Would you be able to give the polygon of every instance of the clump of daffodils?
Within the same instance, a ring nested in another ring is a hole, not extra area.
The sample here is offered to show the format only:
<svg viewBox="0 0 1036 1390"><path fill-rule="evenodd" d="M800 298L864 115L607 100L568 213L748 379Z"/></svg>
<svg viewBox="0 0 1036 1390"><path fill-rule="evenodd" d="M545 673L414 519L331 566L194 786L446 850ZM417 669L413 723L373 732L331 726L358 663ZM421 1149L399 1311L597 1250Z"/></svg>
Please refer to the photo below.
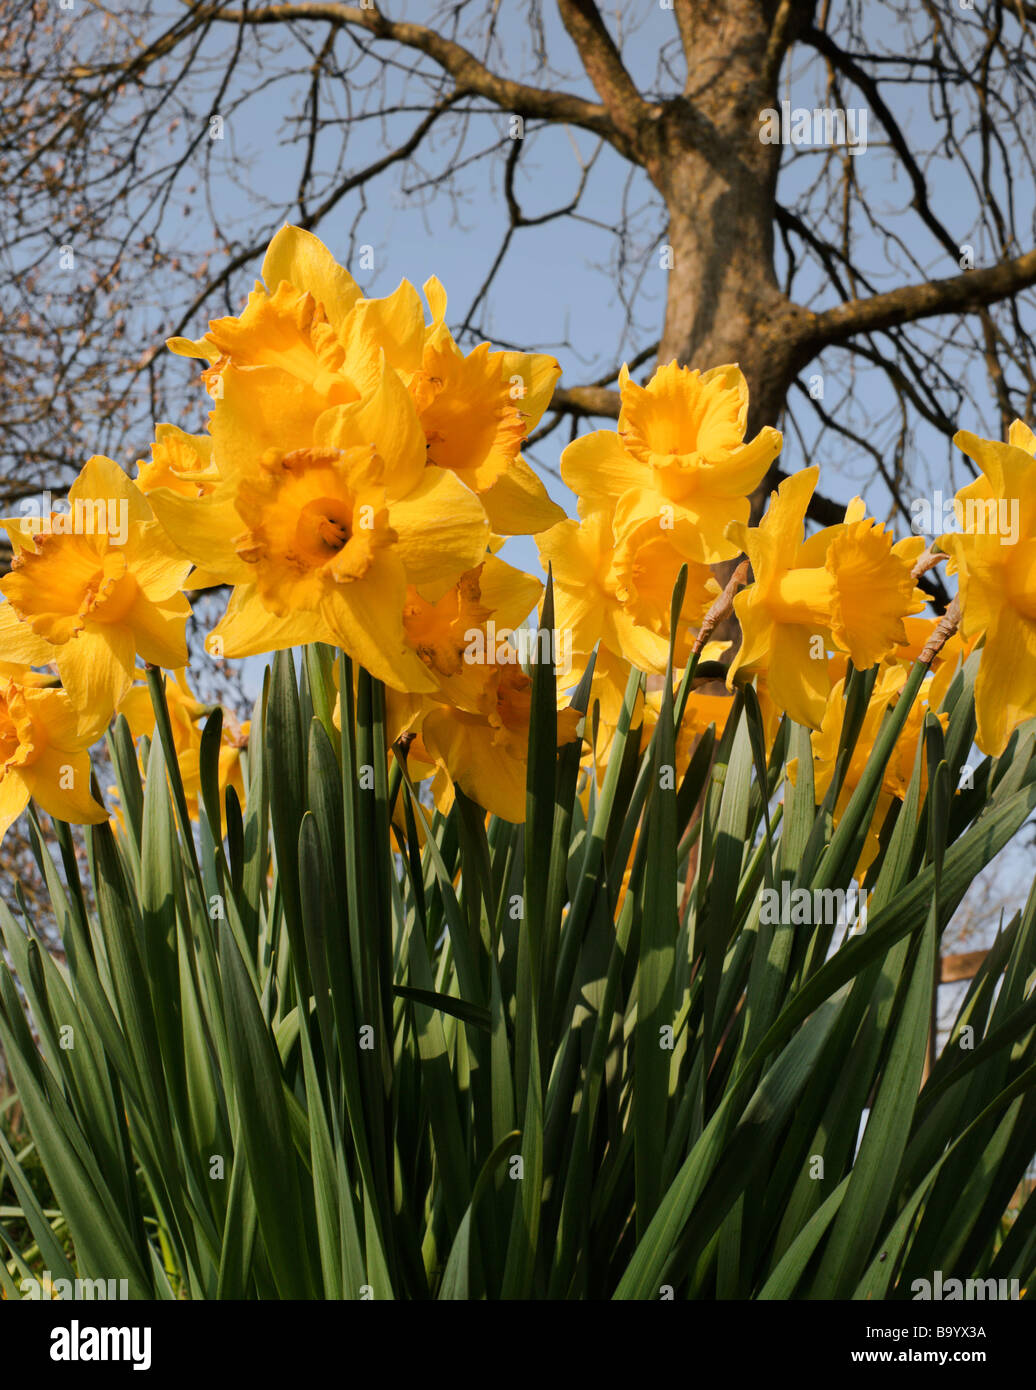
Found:
<svg viewBox="0 0 1036 1390"><path fill-rule="evenodd" d="M205 642L210 656L229 660L320 642L337 648L385 686L388 734L444 811L458 790L506 821L523 820L532 680L511 635L537 610L544 586L495 554L505 536L532 535L553 577L555 624L570 658L558 670L558 744L590 737L570 695L593 660L588 709L597 708L597 746L583 755L596 768L613 737L632 670L648 677L637 715L647 732L660 713L660 683L690 660L721 589L712 567L747 556L752 577L733 602L741 640L726 672L728 692L754 682L769 738L784 715L811 730L818 797L834 775L848 670L879 669L835 817L936 621L915 581L924 541L895 538L853 499L842 522L806 537L804 521L819 471L811 466L783 481L756 527L749 506L782 445L775 428L746 439L748 384L735 364L700 371L668 363L643 387L622 370L619 427L587 434L563 451L560 473L578 499L578 516L567 518L522 456L522 444L547 409L561 367L546 354L460 349L446 326L446 293L434 277L419 292L405 280L391 296L369 299L314 235L288 226L275 236L243 312L213 321L198 340L171 339L173 352L199 361L211 406L202 436L163 423L133 479L112 459L90 458L69 494L77 519L118 515L119 527L69 526L64 513L33 526L4 520L15 554L0 589L0 834L34 797L51 816L80 824L108 817L90 790L89 748L119 712L137 737L154 729L139 662L174 673L164 687L184 788L196 804L201 724L208 712L186 684L188 593L220 585L228 591L225 612ZM1036 436L1016 421L1006 445L961 434L956 440L982 472L959 499L1021 505L1016 544L974 528L940 538L950 574L959 576L961 627L942 648L883 786L874 828L905 787L926 708L937 711L960 659L981 646L976 692L978 747L995 756L1036 706ZM685 768L705 727L723 727L730 696L692 691L676 755ZM249 729L227 720L219 762L220 795L231 784L244 799L241 760ZM684 599L672 631L672 593L685 569Z"/></svg>

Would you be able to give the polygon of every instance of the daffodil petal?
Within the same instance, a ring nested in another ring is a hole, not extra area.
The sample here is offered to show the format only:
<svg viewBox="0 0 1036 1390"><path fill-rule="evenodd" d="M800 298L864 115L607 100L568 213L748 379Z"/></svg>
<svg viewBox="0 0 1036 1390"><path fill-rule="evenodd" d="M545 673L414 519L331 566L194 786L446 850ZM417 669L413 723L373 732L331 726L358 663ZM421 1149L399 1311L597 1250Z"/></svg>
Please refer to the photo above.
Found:
<svg viewBox="0 0 1036 1390"><path fill-rule="evenodd" d="M190 603L182 593L176 593L165 599L153 602L142 593L137 596L125 617L125 623L131 630L136 650L144 661L168 670L183 666L188 660L184 626L191 613Z"/></svg>
<svg viewBox="0 0 1036 1390"><path fill-rule="evenodd" d="M62 645L57 660L63 685L77 709L83 712L82 719L92 721L102 713L108 718L130 688L134 676L135 654L133 636L129 629L117 624L104 626L92 625Z"/></svg>
<svg viewBox="0 0 1036 1390"><path fill-rule="evenodd" d="M93 456L86 463L69 490L69 499L73 506L78 502L91 509L95 523L103 515L96 504L105 503L104 524L98 528L111 535L123 516L128 522L147 523L153 518L145 496L136 484L116 462L104 456ZM115 523L110 514L113 510L117 513Z"/></svg>
<svg viewBox="0 0 1036 1390"><path fill-rule="evenodd" d="M1006 603L998 612L986 636L975 686L975 703L977 723L976 743L989 756L998 756L1004 751L1011 733L1022 723L1036 716L1036 623Z"/></svg>
<svg viewBox="0 0 1036 1390"><path fill-rule="evenodd" d="M235 547L235 540L243 534L245 527L229 489L223 487L206 498L192 499L161 488L148 495L158 522L179 554L195 564L203 566L207 583L202 583L197 575L191 575L191 587L204 588L219 583L249 583L253 568L241 559Z"/></svg>
<svg viewBox="0 0 1036 1390"><path fill-rule="evenodd" d="M109 812L95 800L90 791L91 777L91 765L89 755L85 752L70 753L48 747L26 770L25 777L33 798L47 814L56 819L74 824L99 824L109 820Z"/></svg>
<svg viewBox="0 0 1036 1390"><path fill-rule="evenodd" d="M777 704L796 722L806 727L816 729L821 726L830 690L830 679L825 658L812 656L812 634L804 627L785 624L775 624L767 674L770 692Z"/></svg>
<svg viewBox="0 0 1036 1390"><path fill-rule="evenodd" d="M405 567L407 581L419 589L426 599L438 599L466 572L476 567L484 556L490 528L480 501L451 471L431 468L426 470L419 483L408 495L393 503L389 510L389 523L399 538L393 548Z"/></svg>
<svg viewBox="0 0 1036 1390"><path fill-rule="evenodd" d="M527 432L535 428L548 406L562 369L554 357L544 354L523 353L514 351L504 351L492 355L499 364L504 380L514 384L519 377L524 391L516 403L524 419Z"/></svg>
<svg viewBox="0 0 1036 1390"><path fill-rule="evenodd" d="M55 658L55 648L43 638L34 633L29 623L21 620L9 602L4 601L0 603L0 660L27 666L40 666L52 663Z"/></svg>
<svg viewBox="0 0 1036 1390"><path fill-rule="evenodd" d="M265 607L254 585L238 585L233 591L224 616L205 640L205 650L215 658L239 658L266 653L318 641L333 642L334 638L323 620L317 612L296 611L280 618Z"/></svg>
<svg viewBox="0 0 1036 1390"><path fill-rule="evenodd" d="M362 581L334 586L322 599L320 612L334 640L360 665L376 678L399 690L430 693L435 690L435 682L415 653L406 643L402 621L402 613L406 590L406 575L395 556L381 552Z"/></svg>
<svg viewBox="0 0 1036 1390"><path fill-rule="evenodd" d="M424 282L422 289L431 312L434 324L444 323L447 305L447 297L446 292L440 280L435 276L431 276Z"/></svg>
<svg viewBox="0 0 1036 1390"><path fill-rule="evenodd" d="M313 234L299 227L288 225L280 229L269 244L262 265L262 277L272 294L283 280L297 289L311 294L323 307L329 321L334 325L341 324L361 295L361 290L349 272L335 261L327 247Z"/></svg>
<svg viewBox="0 0 1036 1390"><path fill-rule="evenodd" d="M653 488L654 481L653 472L626 452L618 435L613 431L600 430L578 438L566 447L561 456L560 469L564 482L581 499L581 513L610 505L633 487Z"/></svg>
<svg viewBox="0 0 1036 1390"><path fill-rule="evenodd" d="M381 299L361 299L354 305L343 330L342 339L346 352L344 371L364 396L376 389L382 370L382 360L408 377L420 368L424 344L425 322L420 299L413 285L404 280L393 294Z"/></svg>
<svg viewBox="0 0 1036 1390"><path fill-rule="evenodd" d="M735 676L742 670L752 671L767 668L772 641L774 625L766 608L764 597L756 585L750 585L734 597L734 610L741 629L741 644L728 670L728 688L732 688Z"/></svg>
<svg viewBox="0 0 1036 1390"><path fill-rule="evenodd" d="M17 768L10 768L0 778L0 842L6 834L9 828L25 809L31 797L31 791L24 775Z"/></svg>
<svg viewBox="0 0 1036 1390"><path fill-rule="evenodd" d="M538 579L494 556L487 556L483 562L479 578L480 602L491 611L498 627L517 628L537 606L544 588Z"/></svg>
<svg viewBox="0 0 1036 1390"><path fill-rule="evenodd" d="M386 495L389 501L406 496L420 483L426 468L426 440L412 397L395 371L385 366L375 390L362 401L332 408L323 413L314 424L313 439L315 444L344 449L359 445L373 445L385 464Z"/></svg>
<svg viewBox="0 0 1036 1390"><path fill-rule="evenodd" d="M440 758L452 782L487 811L513 823L521 823L525 820L526 766L524 762L505 753L493 742L492 731L488 726L463 725L447 710L439 709L427 715L421 732L428 748Z"/></svg>
<svg viewBox="0 0 1036 1390"><path fill-rule="evenodd" d="M259 366L243 368L226 365L221 376L223 395L215 403L210 419L210 428L222 478L231 486L260 476L264 455L282 456L294 450L311 446L315 420L327 407L327 399L305 382L274 366Z"/></svg>
<svg viewBox="0 0 1036 1390"><path fill-rule="evenodd" d="M505 470L491 486L479 494L493 530L504 535L537 535L565 518L564 510L550 499L542 482L523 458L519 456L508 464Z"/></svg>

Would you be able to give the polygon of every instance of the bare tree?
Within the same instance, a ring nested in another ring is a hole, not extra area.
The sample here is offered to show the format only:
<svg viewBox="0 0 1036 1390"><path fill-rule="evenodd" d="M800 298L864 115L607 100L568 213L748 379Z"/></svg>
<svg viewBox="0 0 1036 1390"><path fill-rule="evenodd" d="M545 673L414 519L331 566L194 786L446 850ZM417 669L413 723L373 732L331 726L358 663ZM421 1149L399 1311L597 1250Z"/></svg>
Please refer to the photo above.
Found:
<svg viewBox="0 0 1036 1390"><path fill-rule="evenodd" d="M916 439L948 437L968 409L994 428L1032 410L1034 93L1036 4L885 0L650 0L606 6L590 0L459 0L408 6L401 0L264 4L215 0L5 0L0 72L0 245L4 354L0 386L3 503L66 481L86 453L104 450L128 463L147 446L151 418L183 418L186 368L155 344L238 306L269 235L285 220L322 232L348 259L374 203L395 193L412 207L447 199L463 223L473 190L493 189L491 208L503 231L476 297L456 321L463 340L509 338L494 309L514 241L530 228L574 218L614 234L605 273L620 310L614 346L570 342L569 373L539 437L583 416L616 416L618 364L740 362L752 388L751 426L783 422L791 451L824 448L845 468L866 469L887 486L890 512L908 518L910 493L928 484L937 465ZM278 113L291 177L272 180L244 151L257 108ZM573 296L594 291L591 266L573 264ZM578 156L561 170L557 140L564 127ZM866 120L867 142L841 137L854 113ZM583 385L571 382L571 357L595 363ZM830 522L841 509L818 496L812 517ZM659 265L665 268L665 298L650 294ZM800 110L814 123L806 138L793 124ZM601 189L609 190L610 216L599 216ZM775 466L756 503L782 474Z"/></svg>

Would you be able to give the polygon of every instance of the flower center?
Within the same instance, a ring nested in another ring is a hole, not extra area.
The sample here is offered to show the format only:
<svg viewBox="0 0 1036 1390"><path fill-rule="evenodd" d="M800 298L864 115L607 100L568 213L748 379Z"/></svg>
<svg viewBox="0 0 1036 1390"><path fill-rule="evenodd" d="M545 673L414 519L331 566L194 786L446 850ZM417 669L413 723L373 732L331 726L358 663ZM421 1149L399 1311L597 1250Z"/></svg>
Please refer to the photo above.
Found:
<svg viewBox="0 0 1036 1390"><path fill-rule="evenodd" d="M121 550L103 546L95 537L72 534L45 534L36 538L36 551L22 551L13 562L3 590L19 616L31 623L33 630L53 643L62 644L78 633L88 621L114 623L122 621L138 594L136 580L128 574L126 556Z"/></svg>
<svg viewBox="0 0 1036 1390"><path fill-rule="evenodd" d="M352 509L346 499L326 496L312 500L303 506L298 517L295 534L295 549L299 557L315 566L322 566L342 550L352 536Z"/></svg>
<svg viewBox="0 0 1036 1390"><path fill-rule="evenodd" d="M98 572L89 587L83 610L88 611L94 620L103 623L118 623L125 617L137 594L137 583L133 576L125 572L127 566L123 556L113 557L115 564L106 563L104 569Z"/></svg>

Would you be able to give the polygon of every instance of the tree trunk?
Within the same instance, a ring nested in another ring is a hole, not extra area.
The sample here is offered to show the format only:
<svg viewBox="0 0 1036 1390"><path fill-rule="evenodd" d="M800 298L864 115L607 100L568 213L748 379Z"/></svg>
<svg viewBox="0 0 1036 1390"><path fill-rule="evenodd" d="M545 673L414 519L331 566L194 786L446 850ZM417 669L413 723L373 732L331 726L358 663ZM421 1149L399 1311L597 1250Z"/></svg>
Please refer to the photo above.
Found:
<svg viewBox="0 0 1036 1390"><path fill-rule="evenodd" d="M665 201L669 215L667 243L671 253L665 321L657 359L703 369L731 362L739 363L749 385L748 438L765 425L776 425L792 382L803 365L799 327L807 312L794 305L779 288L774 262L775 196L781 146L761 142L761 112L778 106L777 82L781 55L799 27L812 22L813 0L707 0L684 6L679 20L690 73L685 96L658 110L654 146L645 156L645 167ZM770 475L751 496L751 522L757 524L776 480ZM720 625L716 637L737 640L737 626L732 617ZM720 584L726 584L737 561L713 567Z"/></svg>
<svg viewBox="0 0 1036 1390"><path fill-rule="evenodd" d="M685 46L694 56L688 95L665 107L659 122L657 147L646 160L647 171L665 200L669 215L668 244L672 254L664 328L658 358L704 369L732 361L740 364L750 388L749 434L776 422L792 380L803 364L796 353L796 321L804 314L781 293L774 268L774 209L780 146L760 141L760 112L778 105L777 82L779 62L770 45L779 6L769 0L725 0L689 6L681 17ZM794 37L795 27L810 22L813 4L794 4L782 6L789 19L782 46Z"/></svg>

